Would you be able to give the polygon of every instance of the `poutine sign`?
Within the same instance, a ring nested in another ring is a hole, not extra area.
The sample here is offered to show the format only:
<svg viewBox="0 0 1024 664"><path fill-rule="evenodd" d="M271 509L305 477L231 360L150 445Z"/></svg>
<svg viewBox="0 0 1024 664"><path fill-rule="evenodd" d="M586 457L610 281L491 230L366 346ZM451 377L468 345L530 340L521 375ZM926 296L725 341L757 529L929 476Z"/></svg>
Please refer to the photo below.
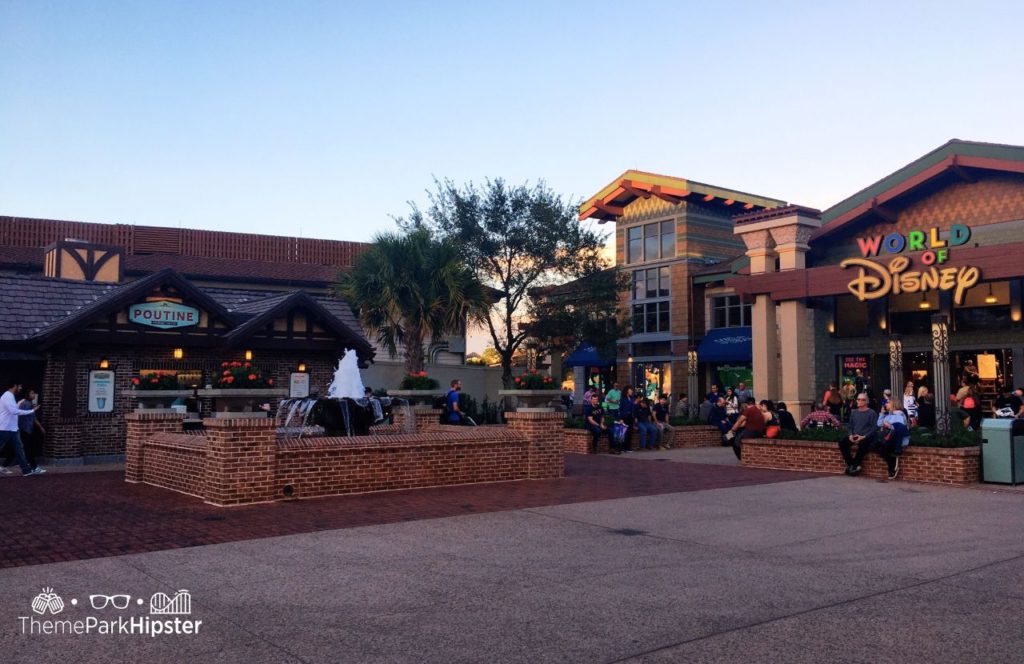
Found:
<svg viewBox="0 0 1024 664"><path fill-rule="evenodd" d="M939 229L933 228L928 231L911 231L905 236L899 233L857 239L862 257L845 259L839 265L843 268L857 268L857 276L848 283L847 288L860 301L875 299L892 294L925 292L931 290L952 291L955 304L963 304L966 291L979 282L981 275L980 269L973 266L951 267L938 267L949 259L949 247L964 245L971 237L970 227L954 223L945 237ZM924 267L920 270L910 270L912 258L900 254L905 250L925 250L917 259ZM896 255L887 265L869 259L884 253Z"/></svg>

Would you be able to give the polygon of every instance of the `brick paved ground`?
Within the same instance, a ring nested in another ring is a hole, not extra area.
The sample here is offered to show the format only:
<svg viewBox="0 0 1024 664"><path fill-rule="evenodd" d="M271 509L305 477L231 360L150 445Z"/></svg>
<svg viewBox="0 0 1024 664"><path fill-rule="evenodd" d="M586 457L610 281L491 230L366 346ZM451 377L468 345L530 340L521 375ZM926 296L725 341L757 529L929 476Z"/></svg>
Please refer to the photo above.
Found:
<svg viewBox="0 0 1024 664"><path fill-rule="evenodd" d="M123 472L56 474L39 477L0 479L0 568L146 552L350 527L599 500L781 482L808 478L812 474L699 464L669 463L567 454L567 477L557 480L513 482L367 494L229 508L212 507L194 498L150 486L123 482Z"/></svg>

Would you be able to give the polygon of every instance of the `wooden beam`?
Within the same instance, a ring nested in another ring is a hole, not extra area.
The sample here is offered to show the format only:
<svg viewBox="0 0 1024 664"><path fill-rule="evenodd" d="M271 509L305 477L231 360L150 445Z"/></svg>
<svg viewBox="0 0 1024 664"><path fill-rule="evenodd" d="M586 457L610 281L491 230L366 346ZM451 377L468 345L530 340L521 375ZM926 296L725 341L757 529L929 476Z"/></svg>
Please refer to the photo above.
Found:
<svg viewBox="0 0 1024 664"><path fill-rule="evenodd" d="M585 211L580 214L579 218L581 221L595 215L598 211L596 207L591 207Z"/></svg>
<svg viewBox="0 0 1024 664"><path fill-rule="evenodd" d="M653 185L651 192L654 196L663 201L673 204L678 204L682 202L682 198L677 196L671 195L664 191L661 185Z"/></svg>
<svg viewBox="0 0 1024 664"><path fill-rule="evenodd" d="M609 215L616 217L622 216L624 212L624 208L621 206L612 205L601 202L595 202L594 205L596 209Z"/></svg>
<svg viewBox="0 0 1024 664"><path fill-rule="evenodd" d="M623 180L620 185L625 191L638 198L648 199L651 195L651 192L635 187L631 180Z"/></svg>
<svg viewBox="0 0 1024 664"><path fill-rule="evenodd" d="M625 188L619 185L617 188L607 195L601 199L600 203L608 204L612 203L612 201L623 193L627 193Z"/></svg>
<svg viewBox="0 0 1024 664"><path fill-rule="evenodd" d="M872 199L871 204L871 211L877 216L888 223L895 224L897 221L897 214L889 208L882 205L878 204L877 199Z"/></svg>
<svg viewBox="0 0 1024 664"><path fill-rule="evenodd" d="M715 199L715 196L712 194L708 194L703 197L704 202L709 202Z"/></svg>
<svg viewBox="0 0 1024 664"><path fill-rule="evenodd" d="M747 203L743 205L743 209L747 210L751 210L755 207L753 203Z"/></svg>
<svg viewBox="0 0 1024 664"><path fill-rule="evenodd" d="M722 203L726 206L730 206L734 204L736 200L732 199L727 199Z"/></svg>

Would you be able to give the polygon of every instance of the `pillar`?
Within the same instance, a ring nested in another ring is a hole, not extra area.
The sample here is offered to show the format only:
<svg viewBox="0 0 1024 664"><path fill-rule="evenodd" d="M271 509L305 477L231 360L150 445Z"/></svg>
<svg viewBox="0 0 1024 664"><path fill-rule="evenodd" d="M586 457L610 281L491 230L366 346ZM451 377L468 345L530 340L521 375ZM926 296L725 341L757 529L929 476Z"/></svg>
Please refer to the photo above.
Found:
<svg viewBox="0 0 1024 664"><path fill-rule="evenodd" d="M932 335L933 367L936 419L936 433L940 436L948 436L950 432L949 409L950 382L948 357L949 349L949 334L948 330L949 318L943 314L932 315Z"/></svg>
<svg viewBox="0 0 1024 664"><path fill-rule="evenodd" d="M776 398L779 394L778 333L775 302L766 294L757 294L752 306L752 346L753 392L757 399ZM747 255L750 259L750 272L752 276L774 272L776 255L771 235L768 229L741 230L738 225L736 232L740 234L747 247Z"/></svg>
<svg viewBox="0 0 1024 664"><path fill-rule="evenodd" d="M697 349L690 348L687 353L687 392L689 403L689 410L687 414L690 418L696 418L699 405L704 398L698 395L699 389L699 363Z"/></svg>
<svg viewBox="0 0 1024 664"><path fill-rule="evenodd" d="M276 420L272 418L257 419L247 418L208 418L203 420L206 431L207 449L205 483L205 502L219 506L271 501L274 497L276 469Z"/></svg>
<svg viewBox="0 0 1024 664"><path fill-rule="evenodd" d="M180 413L159 413L131 412L124 416L126 427L125 462L125 480L131 483L144 482L144 443L150 439L153 434L160 433L180 433L182 429L182 423L185 416Z"/></svg>
<svg viewBox="0 0 1024 664"><path fill-rule="evenodd" d="M557 411L516 411L504 413L510 429L524 435L527 441L527 479L553 479L562 477L564 473L563 437L564 433L564 414Z"/></svg>
<svg viewBox="0 0 1024 664"><path fill-rule="evenodd" d="M891 335L889 341L890 376L889 375L890 388L894 399L899 399L902 404L903 384L903 353L902 342L897 335Z"/></svg>

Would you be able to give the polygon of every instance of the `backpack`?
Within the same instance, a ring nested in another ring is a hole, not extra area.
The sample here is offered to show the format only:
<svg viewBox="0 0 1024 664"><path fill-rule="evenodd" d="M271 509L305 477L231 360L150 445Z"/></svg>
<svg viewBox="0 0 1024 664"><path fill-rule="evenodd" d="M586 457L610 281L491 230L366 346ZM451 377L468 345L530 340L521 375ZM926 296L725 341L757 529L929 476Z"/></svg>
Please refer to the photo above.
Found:
<svg viewBox="0 0 1024 664"><path fill-rule="evenodd" d="M842 404L842 400L837 390L830 390L829 396L827 402L830 405L837 406Z"/></svg>
<svg viewBox="0 0 1024 664"><path fill-rule="evenodd" d="M972 396L969 395L964 398L962 406L965 410L970 410L976 408L976 399Z"/></svg>

